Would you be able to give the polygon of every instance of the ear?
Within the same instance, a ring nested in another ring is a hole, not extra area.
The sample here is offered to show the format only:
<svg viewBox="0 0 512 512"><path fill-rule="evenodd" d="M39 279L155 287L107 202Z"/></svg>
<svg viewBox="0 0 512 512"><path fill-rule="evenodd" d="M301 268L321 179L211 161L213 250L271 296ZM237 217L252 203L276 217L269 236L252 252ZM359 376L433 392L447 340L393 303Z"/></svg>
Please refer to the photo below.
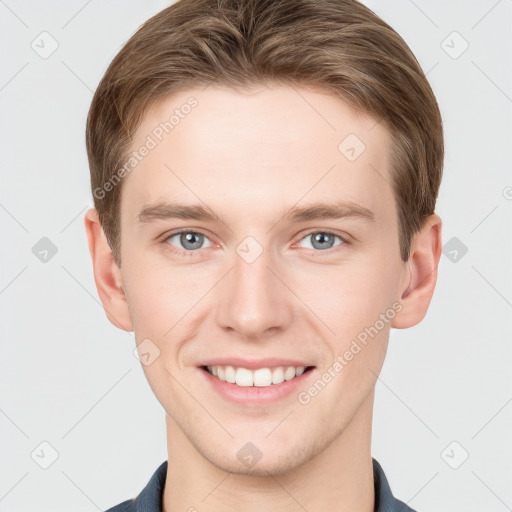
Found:
<svg viewBox="0 0 512 512"><path fill-rule="evenodd" d="M426 315L435 287L437 279L437 270L442 250L442 222L440 217L434 213L425 219L423 227L412 239L410 255L404 274L401 302L403 308L395 316L392 321L391 326L395 328L407 328L418 324Z"/></svg>
<svg viewBox="0 0 512 512"><path fill-rule="evenodd" d="M102 302L107 317L112 324L121 329L127 331L132 331L133 328L125 293L122 282L122 276L119 268L115 262L112 252L100 223L98 213L96 209L92 208L86 212L84 219L85 228L94 271L94 277L99 296Z"/></svg>

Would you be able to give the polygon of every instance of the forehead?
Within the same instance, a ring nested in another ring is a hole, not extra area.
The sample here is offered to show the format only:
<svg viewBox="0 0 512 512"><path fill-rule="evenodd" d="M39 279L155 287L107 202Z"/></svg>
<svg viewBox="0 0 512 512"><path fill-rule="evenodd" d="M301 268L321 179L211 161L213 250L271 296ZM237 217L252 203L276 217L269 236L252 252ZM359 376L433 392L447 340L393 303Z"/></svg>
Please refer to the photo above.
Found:
<svg viewBox="0 0 512 512"><path fill-rule="evenodd" d="M153 202L168 200L197 203L200 199L215 211L221 209L237 209L239 213L258 215L263 207L269 213L300 202L344 199L358 202L382 216L391 214L389 205L393 203L389 172L389 155L391 140L386 127L370 116L356 112L339 98L317 89L279 85L251 89L243 93L224 87L210 86L205 89L190 89L167 97L150 107L137 131L131 147L138 155L136 165L127 173L123 183L122 211L133 220L142 207Z"/></svg>

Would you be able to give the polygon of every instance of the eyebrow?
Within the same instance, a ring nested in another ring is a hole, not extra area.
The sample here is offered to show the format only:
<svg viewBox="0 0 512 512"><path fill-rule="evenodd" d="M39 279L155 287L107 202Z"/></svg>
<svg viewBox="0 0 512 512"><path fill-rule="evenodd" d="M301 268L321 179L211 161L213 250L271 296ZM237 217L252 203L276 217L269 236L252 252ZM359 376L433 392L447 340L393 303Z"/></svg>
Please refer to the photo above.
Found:
<svg viewBox="0 0 512 512"><path fill-rule="evenodd" d="M281 220L292 222L301 222L313 220L331 219L354 218L371 222L375 222L375 216L372 211L360 204L350 201L339 201L334 203L323 203L319 202L300 207L294 206L289 209L282 214ZM176 219L195 220L210 222L218 221L219 217L211 209L199 204L186 205L177 203L161 202L144 206L137 216L139 224L148 223L158 220Z"/></svg>

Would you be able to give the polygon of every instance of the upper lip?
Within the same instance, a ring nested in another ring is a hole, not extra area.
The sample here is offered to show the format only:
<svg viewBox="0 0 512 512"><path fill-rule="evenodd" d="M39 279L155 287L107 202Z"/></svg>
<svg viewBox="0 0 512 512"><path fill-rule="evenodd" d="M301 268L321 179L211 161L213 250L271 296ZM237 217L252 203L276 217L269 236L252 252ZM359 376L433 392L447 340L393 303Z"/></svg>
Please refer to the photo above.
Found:
<svg viewBox="0 0 512 512"><path fill-rule="evenodd" d="M273 358L251 359L252 360L236 357L225 357L221 358L217 358L206 360L198 364L198 366L232 366L237 368L241 367L253 370L261 368L288 367L288 366L299 367L307 367L312 365L300 360L279 358L275 357Z"/></svg>

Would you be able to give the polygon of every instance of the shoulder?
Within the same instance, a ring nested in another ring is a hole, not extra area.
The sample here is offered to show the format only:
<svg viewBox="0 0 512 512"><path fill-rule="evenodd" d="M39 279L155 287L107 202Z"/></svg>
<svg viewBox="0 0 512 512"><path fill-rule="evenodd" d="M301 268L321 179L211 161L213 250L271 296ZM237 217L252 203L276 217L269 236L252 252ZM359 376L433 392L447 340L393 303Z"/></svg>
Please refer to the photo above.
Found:
<svg viewBox="0 0 512 512"><path fill-rule="evenodd" d="M163 461L153 474L150 479L140 493L134 498L125 501L103 512L162 512L162 496L166 479L167 461Z"/></svg>
<svg viewBox="0 0 512 512"><path fill-rule="evenodd" d="M406 504L393 496L389 483L381 466L374 458L373 461L374 482L375 490L375 512L417 512Z"/></svg>
<svg viewBox="0 0 512 512"><path fill-rule="evenodd" d="M105 511L106 512L135 512L136 510L136 506L135 497L134 499L130 499L123 502L113 507L112 507Z"/></svg>

